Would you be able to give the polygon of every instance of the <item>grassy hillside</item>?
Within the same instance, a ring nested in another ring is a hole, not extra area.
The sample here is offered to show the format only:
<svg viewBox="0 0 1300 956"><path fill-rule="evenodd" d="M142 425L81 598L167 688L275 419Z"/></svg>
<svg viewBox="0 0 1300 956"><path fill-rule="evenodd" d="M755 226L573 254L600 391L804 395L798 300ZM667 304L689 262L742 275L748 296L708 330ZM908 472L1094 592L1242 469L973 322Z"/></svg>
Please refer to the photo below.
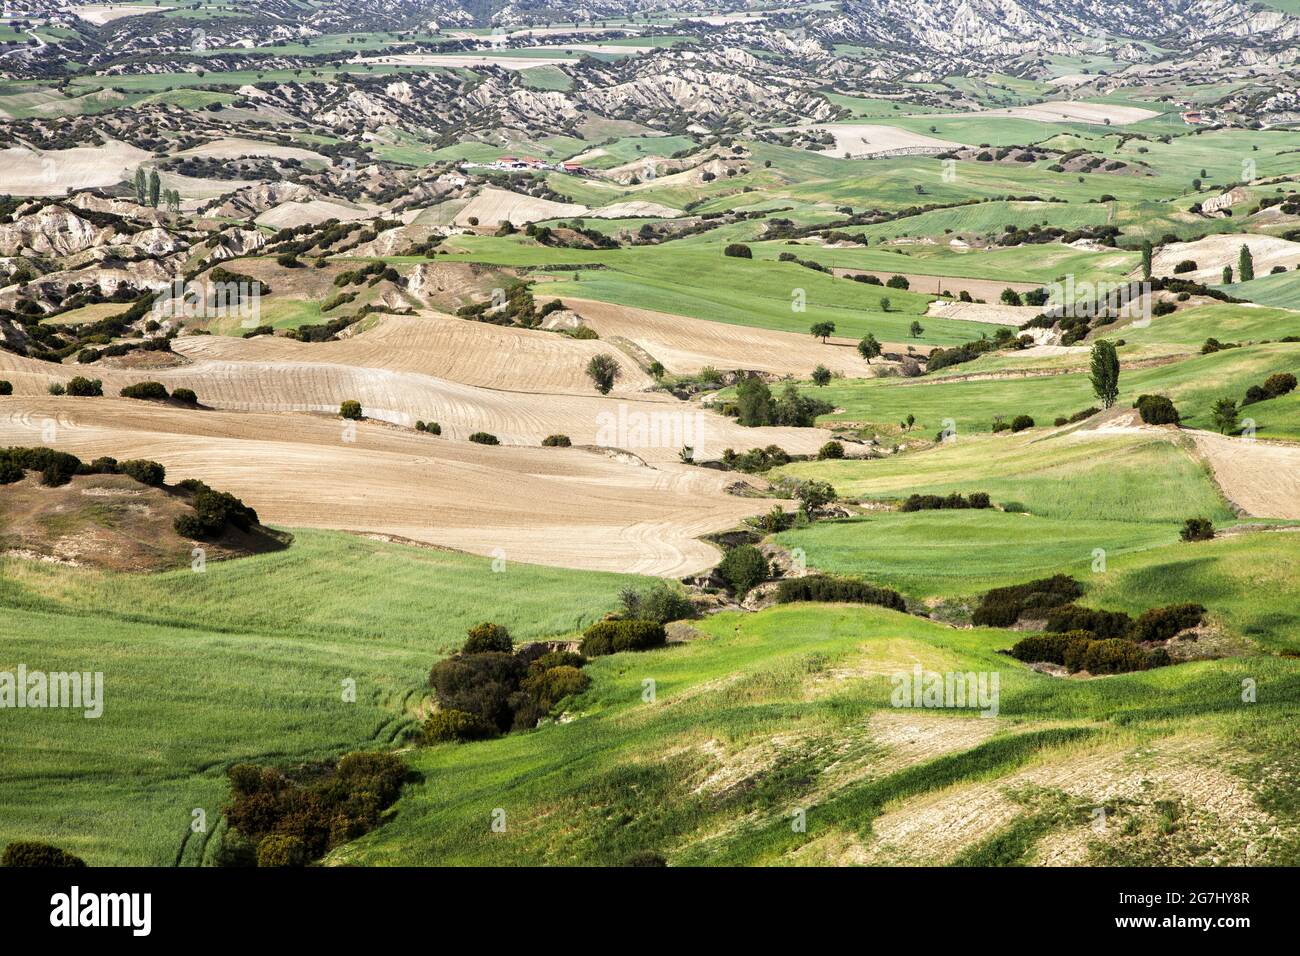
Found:
<svg viewBox="0 0 1300 956"><path fill-rule="evenodd" d="M1270 806L1298 776L1298 749L1275 734L1275 722L1300 702L1300 664L1268 657L1192 664L1095 681L1068 681L1037 674L995 652L1013 639L1005 631L958 630L882 609L792 604L756 614L722 614L699 623L704 639L658 651L599 659L588 666L594 688L577 702L575 720L490 742L423 748L410 758L424 780L408 790L389 825L334 853L340 863L421 865L618 864L649 853L680 864L899 862L1036 862L1073 843L1082 859L1101 863L1295 859L1284 830L1267 836L1255 801ZM976 709L923 711L890 707L891 675L917 666L936 672L958 670L999 674L999 716L979 717ZM1232 705L1245 675L1270 689L1259 705ZM1230 807L1206 804L1198 788L1213 786L1246 793ZM1188 816L1160 837L1159 820L1172 807ZM988 858L1014 827L1022 834L1013 850ZM1278 773L1266 782L1250 771L1265 759ZM1093 826L1096 805L1113 817L1101 833ZM655 681L655 702L642 702L646 679ZM504 812L504 832L490 827L495 811ZM1104 793L1117 784L1128 797L1118 802Z"/></svg>
<svg viewBox="0 0 1300 956"><path fill-rule="evenodd" d="M358 747L392 745L413 725L429 665L463 642L466 628L487 618L506 624L519 641L572 633L614 606L623 577L509 564L494 574L489 559L378 542L336 533L298 531L294 545L284 552L157 575L110 574L0 558L0 669L101 671L104 675L104 713L96 720L70 710L10 710L0 727L6 769L0 776L0 844L22 838L49 840L82 856L93 865L198 863L226 795L225 767L240 761L298 762L327 758ZM206 810L210 830L187 838L194 808ZM344 681L355 681L355 704L343 701Z"/></svg>

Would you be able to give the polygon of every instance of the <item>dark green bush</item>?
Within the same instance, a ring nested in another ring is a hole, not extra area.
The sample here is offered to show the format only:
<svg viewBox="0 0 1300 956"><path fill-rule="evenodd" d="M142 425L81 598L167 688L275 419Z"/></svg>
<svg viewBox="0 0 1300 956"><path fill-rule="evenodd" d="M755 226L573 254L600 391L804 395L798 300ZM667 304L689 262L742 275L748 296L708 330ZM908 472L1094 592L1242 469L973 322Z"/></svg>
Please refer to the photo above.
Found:
<svg viewBox="0 0 1300 956"><path fill-rule="evenodd" d="M913 494L908 497L900 507L900 511L911 512L926 510L969 509L982 509L990 507L991 503L988 493L976 492L967 498L958 493L952 493L946 496Z"/></svg>
<svg viewBox="0 0 1300 956"><path fill-rule="evenodd" d="M0 867L11 868L83 868L87 865L82 859L56 846L36 841L14 841L7 844L0 858Z"/></svg>
<svg viewBox="0 0 1300 956"><path fill-rule="evenodd" d="M1082 642L1085 646L1094 639L1089 632L1079 631L1071 631L1062 633L1032 634L1020 639L1011 650L1011 656L1025 662L1038 662L1065 665L1070 648Z"/></svg>
<svg viewBox="0 0 1300 956"><path fill-rule="evenodd" d="M98 397L103 395L102 381L98 379L93 380L80 376L76 376L67 383L66 394L70 396L87 397Z"/></svg>
<svg viewBox="0 0 1300 956"><path fill-rule="evenodd" d="M1214 538L1214 528L1212 523L1209 519L1197 517L1186 519L1184 526L1180 532L1180 538L1186 542L1192 542L1210 540Z"/></svg>
<svg viewBox="0 0 1300 956"><path fill-rule="evenodd" d="M590 685L591 679L578 668L567 665L553 667L531 672L521 681L519 691L514 700L515 707L514 728L519 729L529 729L537 726L538 721L549 715L556 705L565 699L583 693Z"/></svg>
<svg viewBox="0 0 1300 956"><path fill-rule="evenodd" d="M1015 417L1011 423L1011 431L1014 433L1029 429L1035 426L1034 420L1031 416L1022 414Z"/></svg>
<svg viewBox="0 0 1300 956"><path fill-rule="evenodd" d="M118 394L122 397L145 400L163 400L169 397L168 391L162 383L154 381L145 381L123 387Z"/></svg>
<svg viewBox="0 0 1300 956"><path fill-rule="evenodd" d="M726 246L724 250L724 255L731 257L737 257L741 258L752 259L753 255L751 249L747 246L741 243L731 243Z"/></svg>
<svg viewBox="0 0 1300 956"><path fill-rule="evenodd" d="M469 441L485 445L499 445L499 440L492 434L480 431L470 435L468 439Z"/></svg>
<svg viewBox="0 0 1300 956"><path fill-rule="evenodd" d="M440 706L473 714L503 732L510 730L514 719L509 700L526 672L527 665L512 654L500 652L485 652L472 654L462 654L439 662L431 669L429 683L437 695Z"/></svg>
<svg viewBox="0 0 1300 956"><path fill-rule="evenodd" d="M1081 669L1093 674L1115 674L1141 670L1147 668L1148 654L1134 642L1118 638L1110 638L1090 642L1082 654Z"/></svg>
<svg viewBox="0 0 1300 956"><path fill-rule="evenodd" d="M877 605L899 611L906 611L906 603L902 596L891 589L878 587L859 580L823 574L814 574L796 578L788 578L781 581L777 588L776 599L778 603L788 603L802 601L859 603Z"/></svg>
<svg viewBox="0 0 1300 956"><path fill-rule="evenodd" d="M728 549L718 567L718 571L723 578L734 590L738 598L742 599L750 590L770 577L770 567L766 558L759 549L751 545L741 545Z"/></svg>
<svg viewBox="0 0 1300 956"><path fill-rule="evenodd" d="M8 396L13 394L13 387L11 382L7 380L0 380L0 396Z"/></svg>
<svg viewBox="0 0 1300 956"><path fill-rule="evenodd" d="M196 393L191 389L182 387L174 389L171 396L173 400L182 403L192 405L198 405L198 399Z"/></svg>
<svg viewBox="0 0 1300 956"><path fill-rule="evenodd" d="M689 599L680 589L665 582L658 582L642 592L630 587L620 591L620 600L623 605L625 617L631 619L646 619L666 624L672 621L692 618L696 616L695 609Z"/></svg>
<svg viewBox="0 0 1300 956"><path fill-rule="evenodd" d="M363 418L363 412L362 407L358 401L354 400L345 400L340 405L339 416L345 419L354 420L359 420Z"/></svg>
<svg viewBox="0 0 1300 956"><path fill-rule="evenodd" d="M1132 626L1129 636L1134 641L1142 642L1167 640L1179 632L1200 625L1207 610L1203 606L1193 603L1184 603L1149 609L1139 616Z"/></svg>
<svg viewBox="0 0 1300 956"><path fill-rule="evenodd" d="M216 491L197 479L186 479L177 486L191 494L190 502L195 514L178 516L174 522L174 529L183 536L194 539L213 539L222 535L229 525L247 533L259 520L256 511L229 493Z"/></svg>
<svg viewBox="0 0 1300 956"><path fill-rule="evenodd" d="M505 626L489 622L483 622L469 629L466 640L461 653L470 654L489 652L497 652L508 653L513 650L513 643L508 630Z"/></svg>
<svg viewBox="0 0 1300 956"><path fill-rule="evenodd" d="M571 447L572 443L570 439L567 435L555 434L546 437L542 442L543 447Z"/></svg>
<svg viewBox="0 0 1300 956"><path fill-rule="evenodd" d="M153 461L141 459L133 459L122 462L119 467L120 472L143 484L159 488L164 482L166 473L163 465Z"/></svg>
<svg viewBox="0 0 1300 956"><path fill-rule="evenodd" d="M1006 627L1014 624L1025 611L1033 609L1048 609L1068 603L1082 596L1083 590L1077 581L1065 575L1056 575L1050 578L1040 579L1022 584L994 589L987 592L971 618L976 626Z"/></svg>
<svg viewBox="0 0 1300 956"><path fill-rule="evenodd" d="M1179 424L1180 418L1178 411L1170 399L1162 395L1141 395L1135 405L1144 423L1155 425L1166 424Z"/></svg>
<svg viewBox="0 0 1300 956"><path fill-rule="evenodd" d="M656 621L640 619L599 621L589 627L584 633L581 649L582 654L587 657L602 656L616 652L644 650L663 645L667 639L663 625Z"/></svg>
<svg viewBox="0 0 1300 956"><path fill-rule="evenodd" d="M818 460L834 460L843 459L845 454L845 449L841 442L832 440L825 443L819 450L817 456Z"/></svg>
<svg viewBox="0 0 1300 956"><path fill-rule="evenodd" d="M1047 616L1046 631L1061 633L1075 631L1087 631L1099 638L1119 638L1125 636L1132 625L1130 617L1125 613L1091 609L1073 604L1067 604L1050 609Z"/></svg>

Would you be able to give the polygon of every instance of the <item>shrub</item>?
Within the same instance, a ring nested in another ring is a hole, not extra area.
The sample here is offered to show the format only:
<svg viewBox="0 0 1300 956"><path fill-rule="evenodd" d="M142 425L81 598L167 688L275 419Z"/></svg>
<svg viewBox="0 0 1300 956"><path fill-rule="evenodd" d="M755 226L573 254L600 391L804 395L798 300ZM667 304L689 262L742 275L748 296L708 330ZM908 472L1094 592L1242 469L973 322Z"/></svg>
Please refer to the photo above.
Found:
<svg viewBox="0 0 1300 956"><path fill-rule="evenodd" d="M223 534L229 524L243 531L248 532L259 521L256 511L229 493L216 491L197 479L187 479L178 486L191 494L190 502L195 514L178 516L174 522L174 528L182 536L195 539L213 539Z"/></svg>
<svg viewBox="0 0 1300 956"><path fill-rule="evenodd" d="M157 462L141 459L133 459L121 463L119 467L121 473L127 475L140 483L159 488L165 480L165 467Z"/></svg>
<svg viewBox="0 0 1300 956"><path fill-rule="evenodd" d="M1212 523L1208 518L1187 518L1180 532L1180 538L1186 542L1210 540L1214 538L1214 528Z"/></svg>
<svg viewBox="0 0 1300 956"><path fill-rule="evenodd" d="M1110 638L1090 642L1083 651L1079 669L1085 670L1092 674L1117 674L1146 669L1148 656L1145 651L1133 642L1117 638Z"/></svg>
<svg viewBox="0 0 1300 956"><path fill-rule="evenodd" d="M914 512L924 510L968 509L969 508L982 509L990 507L991 502L988 493L974 492L967 498L955 492L946 496L913 494L906 499L900 507L902 512Z"/></svg>
<svg viewBox="0 0 1300 956"><path fill-rule="evenodd" d="M486 739L496 735L496 729L475 715L457 709L441 709L430 714L423 724L423 741L428 744L453 741L470 741Z"/></svg>
<svg viewBox="0 0 1300 956"><path fill-rule="evenodd" d="M547 436L542 442L543 447L571 447L572 442L567 435L559 434Z"/></svg>
<svg viewBox="0 0 1300 956"><path fill-rule="evenodd" d="M895 274L886 281L885 285L890 288L902 290L906 290L910 288L910 282L904 275Z"/></svg>
<svg viewBox="0 0 1300 956"><path fill-rule="evenodd" d="M499 652L508 653L513 650L513 642L507 628L501 625L489 622L484 622L470 628L467 634L467 639L462 649L462 653L469 654L488 652Z"/></svg>
<svg viewBox="0 0 1300 956"><path fill-rule="evenodd" d="M673 621L696 617L695 609L689 599L680 589L665 582L657 582L645 591L638 591L633 588L625 588L619 595L626 617L653 620L663 624Z"/></svg>
<svg viewBox="0 0 1300 956"><path fill-rule="evenodd" d="M1281 396L1294 390L1297 386L1297 379L1295 375L1290 373L1279 373L1268 376L1263 385L1263 391L1271 398Z"/></svg>
<svg viewBox="0 0 1300 956"><path fill-rule="evenodd" d="M363 416L363 412L362 407L358 401L354 400L345 400L340 405L339 413L340 417L350 420L360 420Z"/></svg>
<svg viewBox="0 0 1300 956"><path fill-rule="evenodd" d="M1174 302L1166 301L1160 301L1153 304L1152 309L1152 315L1156 317L1160 317L1171 314L1176 311L1177 307Z"/></svg>
<svg viewBox="0 0 1300 956"><path fill-rule="evenodd" d="M656 621L641 619L599 621L590 626L584 633L581 649L582 654L588 657L601 656L621 651L644 650L663 645L667 639L663 625Z"/></svg>
<svg viewBox="0 0 1300 956"><path fill-rule="evenodd" d="M1193 260L1183 260L1176 264L1173 270L1173 274L1180 274L1197 271L1198 267L1197 263Z"/></svg>
<svg viewBox="0 0 1300 956"><path fill-rule="evenodd" d="M66 394L66 387L61 383L57 382L53 382L48 385L47 391L51 396L61 396Z"/></svg>
<svg viewBox="0 0 1300 956"><path fill-rule="evenodd" d="M46 843L34 841L15 841L8 843L0 857L0 867L11 868L83 868L87 865L82 859L58 847Z"/></svg>
<svg viewBox="0 0 1300 956"><path fill-rule="evenodd" d="M145 400L164 400L168 398L169 394L166 388L162 383L154 381L147 381L133 384L122 388L119 393L121 397Z"/></svg>
<svg viewBox="0 0 1300 956"><path fill-rule="evenodd" d="M306 844L300 837L284 834L270 834L262 839L257 845L257 867L302 867L308 862L308 852Z"/></svg>
<svg viewBox="0 0 1300 956"><path fill-rule="evenodd" d="M198 405L198 399L196 393L191 389L182 387L173 390L171 397L178 402L191 405Z"/></svg>
<svg viewBox="0 0 1300 956"><path fill-rule="evenodd" d="M733 589L741 600L752 588L766 580L770 575L770 568L766 558L759 549L751 545L740 545L727 551L718 567L718 572Z"/></svg>
<svg viewBox="0 0 1300 956"><path fill-rule="evenodd" d="M608 394L612 389L617 379L621 377L621 368L614 356L604 353L592 356L587 365L585 371L598 391L602 394Z"/></svg>
<svg viewBox="0 0 1300 956"><path fill-rule="evenodd" d="M1141 614L1133 624L1129 634L1130 639L1140 642L1167 640L1179 632L1200 625L1207 610L1203 606L1193 603L1184 603L1149 609Z"/></svg>
<svg viewBox="0 0 1300 956"><path fill-rule="evenodd" d="M1133 623L1126 613L1091 609L1072 604L1066 604L1049 610L1047 618L1046 630L1050 632L1062 633L1074 631L1087 631L1099 638L1119 638L1127 634Z"/></svg>
<svg viewBox="0 0 1300 956"><path fill-rule="evenodd" d="M1006 627L1014 624L1025 611L1033 609L1047 609L1066 604L1082 596L1083 590L1079 583L1069 576L1059 574L1050 578L1040 579L1022 584L993 589L986 593L980 604L973 613L972 622L978 626Z"/></svg>
<svg viewBox="0 0 1300 956"><path fill-rule="evenodd" d="M1011 649L1011 656L1023 662L1038 662L1065 665L1068 653L1071 648L1081 643L1085 645L1093 640L1092 634L1082 631L1068 631L1070 632L1028 635L1017 642Z"/></svg>
<svg viewBox="0 0 1300 956"><path fill-rule="evenodd" d="M751 249L746 245L742 243L731 243L726 246L723 254L729 257L734 257L752 259L753 255Z"/></svg>
<svg viewBox="0 0 1300 956"><path fill-rule="evenodd" d="M898 611L906 611L906 603L902 596L891 589L879 587L855 579L822 574L816 574L795 578L788 578L781 581L777 588L776 599L779 604L803 601L858 603L877 605Z"/></svg>
<svg viewBox="0 0 1300 956"><path fill-rule="evenodd" d="M81 376L77 376L70 380L66 387L66 394L70 396L87 397L98 397L103 395L102 381L98 379L91 380Z"/></svg>
<svg viewBox="0 0 1300 956"><path fill-rule="evenodd" d="M511 654L499 652L485 652L459 655L439 662L431 669L429 683L436 693L441 707L459 710L475 715L501 732L509 731L514 719L509 696L515 692L528 667L523 661Z"/></svg>
<svg viewBox="0 0 1300 956"><path fill-rule="evenodd" d="M1011 423L1011 430L1013 433L1022 431L1036 426L1034 420L1031 416L1022 414L1015 417Z"/></svg>
<svg viewBox="0 0 1300 956"><path fill-rule="evenodd" d="M833 440L825 443L819 450L817 456L818 460L839 459L843 459L845 452L843 444L838 441Z"/></svg>
<svg viewBox="0 0 1300 956"><path fill-rule="evenodd" d="M440 424L436 422L427 422L420 420L415 423L416 430L434 435L441 435L441 430Z"/></svg>
<svg viewBox="0 0 1300 956"><path fill-rule="evenodd" d="M1180 416L1171 400L1165 396L1159 395L1141 395L1135 405L1144 423L1155 425L1166 424L1179 424Z"/></svg>
<svg viewBox="0 0 1300 956"><path fill-rule="evenodd" d="M496 446L500 444L496 436L482 431L473 433L469 436L468 440L479 444Z"/></svg>
<svg viewBox="0 0 1300 956"><path fill-rule="evenodd" d="M514 726L520 729L535 727L538 721L548 715L562 700L583 693L590 685L592 679L576 667L569 665L560 665L531 672L520 682L520 697L517 702Z"/></svg>
<svg viewBox="0 0 1300 956"><path fill-rule="evenodd" d="M0 380L0 396L8 396L13 394L13 387L11 382L7 380Z"/></svg>

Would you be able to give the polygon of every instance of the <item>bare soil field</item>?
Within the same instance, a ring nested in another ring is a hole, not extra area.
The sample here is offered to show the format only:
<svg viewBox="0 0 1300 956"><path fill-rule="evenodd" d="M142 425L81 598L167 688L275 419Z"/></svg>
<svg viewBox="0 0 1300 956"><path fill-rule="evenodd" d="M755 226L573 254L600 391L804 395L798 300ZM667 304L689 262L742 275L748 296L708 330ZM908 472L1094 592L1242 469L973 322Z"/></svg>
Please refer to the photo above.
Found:
<svg viewBox="0 0 1300 956"><path fill-rule="evenodd" d="M331 219L350 221L368 218L375 215L377 209L344 202L315 199L304 202L286 201L260 214L255 220L257 224L277 228L292 228L304 225L316 225Z"/></svg>
<svg viewBox="0 0 1300 956"><path fill-rule="evenodd" d="M838 158L853 158L868 157L896 149L919 147L945 149L960 148L962 144L890 126L869 124L844 124L809 127L814 130L829 132L835 139L835 147L818 152Z"/></svg>
<svg viewBox="0 0 1300 956"><path fill-rule="evenodd" d="M723 491L736 475L672 464L657 468L580 449L489 447L437 438L375 422L348 423L326 415L202 412L111 398L83 400L40 397L0 400L0 445L30 445L42 441L87 459L102 455L151 458L167 466L170 481L193 476L245 499L267 523L389 534L513 561L579 568L684 576L715 564L719 552L697 536L729 527L743 516L767 510L773 501L738 497Z"/></svg>
<svg viewBox="0 0 1300 956"><path fill-rule="evenodd" d="M1300 446L1228 437L1208 432L1193 432L1197 448L1208 460L1215 479L1228 499L1252 516L1291 519L1300 519Z"/></svg>
<svg viewBox="0 0 1300 956"><path fill-rule="evenodd" d="M15 146L0 151L0 194L42 196L58 195L83 189L111 186L133 175L136 166L153 155L130 144L109 140L103 146L41 151Z"/></svg>
<svg viewBox="0 0 1300 956"><path fill-rule="evenodd" d="M834 372L854 377L866 377L871 370L855 350L855 342L842 338L825 345L811 336L739 326L587 300L566 298L566 303L603 337L617 336L633 342L675 374L693 374L709 365L720 370L744 369L806 378L819 363ZM887 350L905 351L906 344L882 343Z"/></svg>
<svg viewBox="0 0 1300 956"><path fill-rule="evenodd" d="M1041 284L963 278L948 276L841 268L834 268L833 273L838 276L871 275L884 281L895 275L903 275L909 282L911 292L937 295L943 291L957 296L964 290L974 298L983 299L996 305L1003 290L1009 287L1018 292L1025 292L1041 288ZM882 294L889 295L889 289L882 289Z"/></svg>
<svg viewBox="0 0 1300 956"><path fill-rule="evenodd" d="M125 4L91 4L63 8L86 22L96 26L101 26L125 17L169 11L176 8L172 6L148 6Z"/></svg>
<svg viewBox="0 0 1300 956"><path fill-rule="evenodd" d="M532 197L505 190L488 187L483 189L465 206L456 215L454 221L457 225L470 225L470 218L475 219L480 226L494 226L506 220L517 226L532 222L586 215L589 208L580 204L562 203Z"/></svg>
<svg viewBox="0 0 1300 956"><path fill-rule="evenodd" d="M1104 103L1054 101L1031 105L953 114L933 114L937 118L964 117L1008 117L1055 123L1085 123L1102 124L1108 121L1112 125L1127 125L1160 115L1155 111L1143 108Z"/></svg>
<svg viewBox="0 0 1300 956"><path fill-rule="evenodd" d="M1235 275L1238 270L1240 249L1245 244L1251 251L1255 276L1266 276L1274 266L1285 266L1289 271L1300 265L1300 243L1274 237L1254 234L1226 234L1206 237L1194 242L1168 244L1159 248L1152 257L1152 273L1156 276L1171 276L1175 267L1183 261L1194 261L1198 268L1193 271L1179 274L1180 278L1218 285L1222 280L1223 266L1231 266Z"/></svg>

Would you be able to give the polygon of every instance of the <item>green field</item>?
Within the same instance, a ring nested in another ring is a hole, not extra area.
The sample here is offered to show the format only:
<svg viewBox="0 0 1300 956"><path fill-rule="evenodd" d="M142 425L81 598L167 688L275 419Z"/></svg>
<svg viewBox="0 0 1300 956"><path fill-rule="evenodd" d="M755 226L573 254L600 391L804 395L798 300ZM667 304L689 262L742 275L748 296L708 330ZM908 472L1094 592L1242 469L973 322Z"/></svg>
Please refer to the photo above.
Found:
<svg viewBox="0 0 1300 956"><path fill-rule="evenodd" d="M1009 420L1026 413L1041 427L1096 403L1087 374L1074 373L1032 377L967 381L875 379L863 380L835 380L816 394L841 409L823 419L823 423L864 422L893 427L912 413L918 430L929 437L951 420L958 434L990 432L996 415ZM1228 350L1180 362L1121 372L1119 405L1130 405L1142 394L1165 394L1178 406L1184 426L1211 428L1210 409L1216 399L1227 396L1240 400L1250 385L1261 383L1271 374L1295 369L1300 363L1300 343L1274 343ZM1300 439L1300 423L1288 396L1251 406L1261 437Z"/></svg>
<svg viewBox="0 0 1300 956"><path fill-rule="evenodd" d="M91 720L74 711L10 711L0 726L0 746L7 756L0 777L0 845L16 838L44 839L70 849L94 865L199 863L206 836L186 840L193 808L204 808L214 829L226 789L223 768L241 760L292 762L327 758L354 748L392 745L412 726L428 666L462 642L467 628L487 617L505 624L521 640L573 633L612 607L624 577L510 564L495 574L488 558L381 543L337 533L298 531L291 549L278 553L155 575L120 575L0 558L0 669L103 671L104 716ZM342 701L343 681L355 681L355 704Z"/></svg>
<svg viewBox="0 0 1300 956"><path fill-rule="evenodd" d="M576 720L486 743L436 746L411 756L424 782L410 788L391 824L334 853L338 863L418 865L623 864L638 853L658 853L671 864L835 863L846 848L890 840L872 825L887 811L907 815L910 801L929 796L958 808L966 795L1011 782L1022 767L1063 768L1100 756L1122 763L1137 775L1160 764L1155 748L1182 740L1202 759L1213 759L1262 802L1279 799L1296 778L1299 751L1274 724L1300 700L1300 664L1268 657L1200 663L1094 681L1064 681L1032 672L996 652L1011 640L1006 631L954 629L886 610L829 605L791 605L754 614L725 613L696 624L708 638L680 647L601 659L587 666L595 686L577 702ZM877 737L879 722L908 721L926 736L980 721L976 711L901 712L890 706L891 675L916 665L935 671L996 671L1000 679L1000 713L976 742L910 762ZM1144 822L1153 803L1171 796L1157 785L1118 810L1128 824L1110 844L1092 849L1097 862L1119 862L1138 852L1159 863L1188 837L1152 842ZM951 852L915 839L896 862L951 862ZM1034 861L1038 839L1072 824L1066 819L1043 827L1003 864ZM1247 675L1270 690L1254 708L1240 705L1237 688ZM1259 845L1268 860L1294 859L1294 845L1275 837ZM990 823L985 836L966 852L985 852L1010 824ZM1268 759L1279 777L1265 784L1248 770ZM1028 794L1011 819L1040 823ZM806 833L791 826L792 812L805 809ZM655 681L655 703L642 702L646 679ZM497 833L490 825L495 811L504 812L505 830ZM1085 807L1072 826L1081 827L1089 818Z"/></svg>

